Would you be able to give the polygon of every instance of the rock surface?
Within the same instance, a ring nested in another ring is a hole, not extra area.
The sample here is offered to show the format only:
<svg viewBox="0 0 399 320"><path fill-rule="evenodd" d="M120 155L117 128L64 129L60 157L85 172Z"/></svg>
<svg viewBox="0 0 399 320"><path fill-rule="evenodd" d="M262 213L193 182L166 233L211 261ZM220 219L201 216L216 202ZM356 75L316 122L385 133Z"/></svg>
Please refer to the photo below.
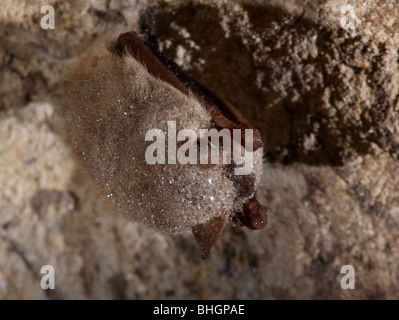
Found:
<svg viewBox="0 0 399 320"><path fill-rule="evenodd" d="M214 298L229 299L399 299L399 259L399 33L399 5L393 1L283 1L164 1L39 1L20 1L4 1L0 15L0 55L1 59L0 118L0 299L185 299ZM57 103L57 88L69 66L85 44L107 31L124 30L136 24L139 10L152 3L158 4L159 35L164 52L184 69L234 105L262 132L267 150L261 189L257 197L269 207L269 225L262 231L253 231L229 225L206 261L201 261L199 251L192 237L178 237L161 234L134 223L115 213L108 200L87 177L65 141L67 130L63 130ZM53 265L56 273L56 290L42 290L40 285L42 265ZM53 5L56 13L54 30L42 30L40 7L45 4ZM355 271L355 290L341 289L341 268L351 264Z"/></svg>

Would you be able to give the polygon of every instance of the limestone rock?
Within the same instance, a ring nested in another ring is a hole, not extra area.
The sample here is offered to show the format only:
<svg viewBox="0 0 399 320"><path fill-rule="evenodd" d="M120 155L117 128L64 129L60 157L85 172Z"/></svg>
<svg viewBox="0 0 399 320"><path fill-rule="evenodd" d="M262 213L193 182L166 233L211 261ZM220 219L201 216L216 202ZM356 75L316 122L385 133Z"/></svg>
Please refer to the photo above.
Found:
<svg viewBox="0 0 399 320"><path fill-rule="evenodd" d="M298 0L282 1L150 1L158 5L159 35L163 51L185 70L237 107L263 134L267 153L259 199L269 207L269 225L263 231L253 231L230 225L216 245L207 261L203 261L192 237L177 237L161 234L126 220L115 212L107 199L87 177L73 157L65 138L57 103L57 88L68 68L86 44L106 31L126 30L137 22L138 11L146 5L147 1L47 1L56 11L55 30L40 29L40 2L19 1L3 1L0 16L0 55L1 59L0 118L0 299L137 299L144 298L301 299L398 298L399 188L399 34L399 6L391 1L304 1ZM56 290L42 290L40 286L42 265L55 266ZM355 272L355 290L345 290L340 287L343 265L353 265Z"/></svg>

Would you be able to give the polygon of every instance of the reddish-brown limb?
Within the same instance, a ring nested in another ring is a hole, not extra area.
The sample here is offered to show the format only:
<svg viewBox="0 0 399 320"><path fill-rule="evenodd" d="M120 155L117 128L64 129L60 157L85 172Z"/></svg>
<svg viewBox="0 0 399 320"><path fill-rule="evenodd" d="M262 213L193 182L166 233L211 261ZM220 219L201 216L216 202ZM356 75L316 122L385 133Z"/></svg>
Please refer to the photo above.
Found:
<svg viewBox="0 0 399 320"><path fill-rule="evenodd" d="M259 203L257 199L254 197L245 202L243 206L243 211L235 214L233 217L233 221L236 222L253 230L262 229L265 227L268 221L267 212L267 208Z"/></svg>

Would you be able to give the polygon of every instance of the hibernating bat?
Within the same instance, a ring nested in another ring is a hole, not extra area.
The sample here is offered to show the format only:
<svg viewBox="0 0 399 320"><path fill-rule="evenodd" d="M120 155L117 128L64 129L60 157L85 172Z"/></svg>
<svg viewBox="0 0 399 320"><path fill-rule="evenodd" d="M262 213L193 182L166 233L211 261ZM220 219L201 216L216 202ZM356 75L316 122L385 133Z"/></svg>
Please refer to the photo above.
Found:
<svg viewBox="0 0 399 320"><path fill-rule="evenodd" d="M267 223L266 208L256 200L256 191L262 171L262 143L259 131L253 128L237 111L217 97L215 93L187 75L174 63L163 56L158 47L153 25L153 11L147 9L142 16L141 33L126 32L113 39L100 39L86 50L65 80L63 92L63 104L67 133L76 154L93 180L98 183L117 208L129 218L163 232L176 233L192 232L202 251L204 259L229 220L254 229L262 229ZM251 158L251 170L247 174L237 175L235 169L244 166L232 160L230 164L222 162L222 157L215 162L209 155L206 163L170 163L170 153L183 145L185 141L172 141L175 134L183 129L189 129L197 134L196 149L200 146L200 131L207 129L227 130L233 138L230 147L239 141L239 154ZM148 148L152 142L145 136L154 129L161 135L165 135L165 150L156 149L157 164L148 164ZM246 132L251 132L252 149L246 150ZM174 132L170 132L171 124L175 124ZM241 129L239 137L232 133Z"/></svg>

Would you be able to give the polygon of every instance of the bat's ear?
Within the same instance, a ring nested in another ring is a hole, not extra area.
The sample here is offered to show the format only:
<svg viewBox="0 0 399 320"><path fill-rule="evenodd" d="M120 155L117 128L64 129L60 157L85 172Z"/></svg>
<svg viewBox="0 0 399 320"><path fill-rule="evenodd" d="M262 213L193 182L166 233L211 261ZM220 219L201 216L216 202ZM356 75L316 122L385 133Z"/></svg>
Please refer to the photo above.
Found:
<svg viewBox="0 0 399 320"><path fill-rule="evenodd" d="M205 223L196 225L192 228L192 232L194 236L202 251L202 258L204 259L208 256L211 249L213 245L219 237L226 225L229 216L230 215L226 214L221 216L213 218L209 221Z"/></svg>

